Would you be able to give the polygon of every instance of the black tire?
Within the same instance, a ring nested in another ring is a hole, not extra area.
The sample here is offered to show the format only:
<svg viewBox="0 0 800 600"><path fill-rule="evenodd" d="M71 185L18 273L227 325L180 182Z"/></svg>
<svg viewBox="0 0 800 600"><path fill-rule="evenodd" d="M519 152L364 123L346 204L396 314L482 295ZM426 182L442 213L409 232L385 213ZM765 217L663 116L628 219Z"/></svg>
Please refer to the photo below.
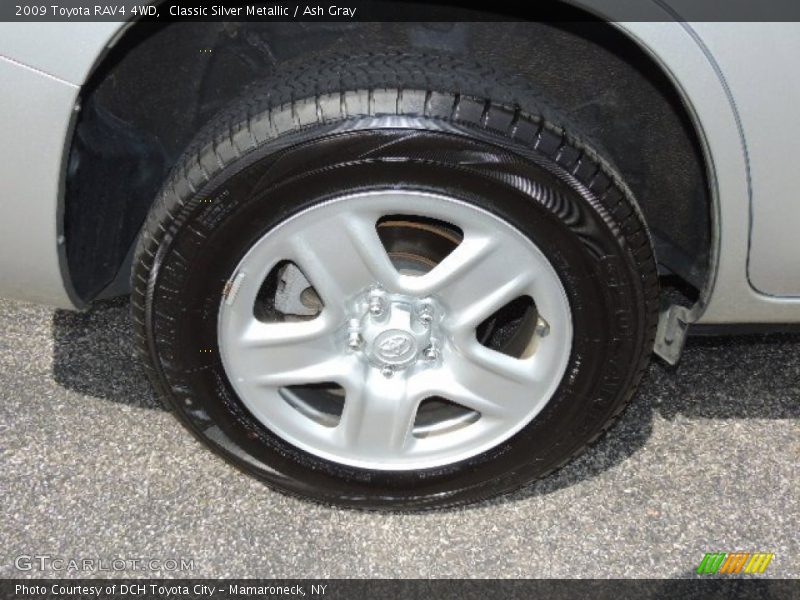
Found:
<svg viewBox="0 0 800 600"><path fill-rule="evenodd" d="M650 238L636 203L618 173L530 89L479 66L438 57L383 55L329 61L278 75L247 92L247 99L219 116L192 144L161 191L143 228L134 263L132 309L139 350L157 390L196 436L229 461L284 492L331 504L374 509L416 509L458 505L509 492L558 468L587 447L611 425L635 391L652 351L657 313L658 283ZM235 394L222 367L216 341L217 313L226 281L251 243L292 214L348 191L379 189L405 187L444 193L477 205L505 219L536 243L559 273L571 305L574 336L567 374L545 409L519 433L490 451L457 463L423 471L368 471L325 461L287 444L252 416Z"/></svg>

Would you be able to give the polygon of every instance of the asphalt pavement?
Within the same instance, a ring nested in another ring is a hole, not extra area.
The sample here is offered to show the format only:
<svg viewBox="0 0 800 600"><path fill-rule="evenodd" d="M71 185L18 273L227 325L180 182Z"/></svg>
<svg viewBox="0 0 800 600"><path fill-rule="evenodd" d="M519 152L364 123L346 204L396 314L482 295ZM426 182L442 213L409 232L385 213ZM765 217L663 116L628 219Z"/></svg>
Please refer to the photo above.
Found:
<svg viewBox="0 0 800 600"><path fill-rule="evenodd" d="M239 472L205 449L162 408L133 355L126 300L103 302L83 315L1 300L0 308L0 577L160 576L235 577L690 577L706 552L754 551L775 553L763 577L800 577L800 423L800 335L787 334L691 340L677 370L654 360L637 396L618 424L585 455L547 479L507 497L468 508L423 514L379 514L329 508L286 497ZM142 568L134 559L165 561L185 559L187 571ZM69 570L59 559L95 559L95 571Z"/></svg>

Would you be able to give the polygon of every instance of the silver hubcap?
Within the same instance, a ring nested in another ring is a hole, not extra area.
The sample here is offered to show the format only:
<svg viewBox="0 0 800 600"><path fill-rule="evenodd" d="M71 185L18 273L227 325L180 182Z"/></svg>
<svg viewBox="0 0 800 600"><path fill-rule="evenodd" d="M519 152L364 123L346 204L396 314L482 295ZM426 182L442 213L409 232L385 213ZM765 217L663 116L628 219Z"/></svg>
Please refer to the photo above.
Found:
<svg viewBox="0 0 800 600"><path fill-rule="evenodd" d="M566 370L572 343L572 323L566 295L557 273L537 247L510 224L477 207L455 199L421 192L386 191L351 195L319 205L290 218L257 241L236 268L227 285L219 316L219 341L223 365L236 392L253 415L282 439L318 457L355 467L384 470L405 470L437 467L478 455L511 437L533 419L552 397ZM376 225L389 215L418 216L451 224L462 233L456 245L443 259L415 274L400 266L405 254L388 252ZM525 297L535 305L535 319L521 351L511 354L488 345L477 336L486 321L514 300ZM297 297L290 314L264 319L255 310L266 279L287 261L294 269L279 282L270 308L291 305L285 294ZM307 400L313 392L323 400Z"/></svg>

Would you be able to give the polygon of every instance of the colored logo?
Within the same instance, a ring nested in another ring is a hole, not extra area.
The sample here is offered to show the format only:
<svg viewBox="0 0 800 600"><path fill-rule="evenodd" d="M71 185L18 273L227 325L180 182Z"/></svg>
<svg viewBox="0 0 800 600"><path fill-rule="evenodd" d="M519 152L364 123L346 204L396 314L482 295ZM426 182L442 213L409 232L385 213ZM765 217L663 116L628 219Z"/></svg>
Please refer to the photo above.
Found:
<svg viewBox="0 0 800 600"><path fill-rule="evenodd" d="M745 552L731 553L719 552L717 553L706 553L696 569L696 574L762 574L775 555L771 553L753 553Z"/></svg>

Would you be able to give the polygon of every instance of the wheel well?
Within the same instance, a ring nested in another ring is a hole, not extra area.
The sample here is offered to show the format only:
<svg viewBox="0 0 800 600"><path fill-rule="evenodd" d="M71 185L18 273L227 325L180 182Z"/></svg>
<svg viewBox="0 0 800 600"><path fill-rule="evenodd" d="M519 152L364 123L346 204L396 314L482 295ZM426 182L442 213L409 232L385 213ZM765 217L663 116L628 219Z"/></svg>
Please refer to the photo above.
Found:
<svg viewBox="0 0 800 600"><path fill-rule="evenodd" d="M582 16L582 21L565 24L514 22L491 23L229 23L183 22L164 24L138 23L131 26L101 62L82 91L81 112L75 130L68 163L64 211L67 263L74 288L83 301L127 292L131 251L148 209L173 164L189 144L199 128L241 94L243 88L286 63L310 60L319 55L391 51L451 53L476 61L532 83L614 163L639 201L653 238L660 272L678 280L690 298L703 287L709 271L711 204L702 152L696 131L672 83L651 58L614 26Z"/></svg>

